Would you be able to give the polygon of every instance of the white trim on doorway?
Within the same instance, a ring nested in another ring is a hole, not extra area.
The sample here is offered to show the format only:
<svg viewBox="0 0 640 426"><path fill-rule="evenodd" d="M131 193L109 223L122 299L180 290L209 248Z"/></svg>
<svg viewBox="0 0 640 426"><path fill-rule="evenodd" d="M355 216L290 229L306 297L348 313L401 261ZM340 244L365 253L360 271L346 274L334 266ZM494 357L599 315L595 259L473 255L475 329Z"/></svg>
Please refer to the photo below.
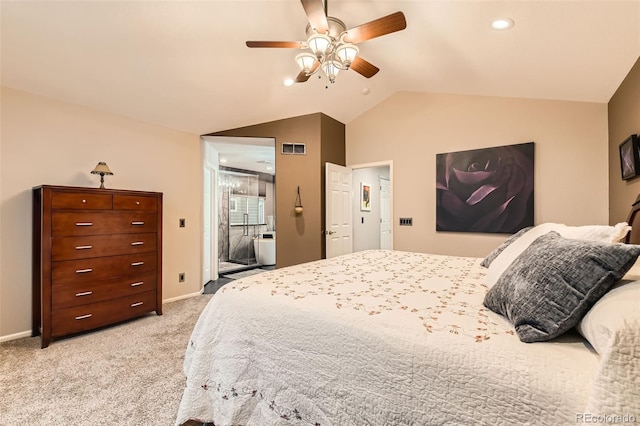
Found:
<svg viewBox="0 0 640 426"><path fill-rule="evenodd" d="M211 280L217 280L219 276L217 257L218 259L218 224L217 215L213 213L217 211L217 189L218 171L216 166L205 159L204 161L203 178L204 182L203 189L203 235L202 244L203 286Z"/></svg>
<svg viewBox="0 0 640 426"><path fill-rule="evenodd" d="M375 162L369 163L358 164L352 165L347 165L353 170L372 168L388 167L389 171L389 181L390 185L389 192L389 213L391 220L391 233L390 237L391 241L391 245L390 249L393 249L394 245L394 225L393 202L393 160L388 160L386 161ZM353 220L354 226L356 226L356 219ZM354 236L354 245L355 243L355 234ZM359 202L357 199L354 201Z"/></svg>

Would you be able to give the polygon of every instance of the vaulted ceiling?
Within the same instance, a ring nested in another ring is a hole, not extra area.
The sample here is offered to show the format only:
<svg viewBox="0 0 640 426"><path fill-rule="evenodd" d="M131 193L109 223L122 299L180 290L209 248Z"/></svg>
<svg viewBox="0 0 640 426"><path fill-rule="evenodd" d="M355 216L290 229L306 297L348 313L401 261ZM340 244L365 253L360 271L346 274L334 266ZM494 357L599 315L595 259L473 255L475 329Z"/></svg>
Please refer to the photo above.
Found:
<svg viewBox="0 0 640 426"><path fill-rule="evenodd" d="M516 1L450 0L392 1L329 0L328 13L342 20L350 28L397 11L405 12L407 29L359 44L361 56L382 70L369 80L352 71L340 72L334 85L315 77L287 88L281 82L299 73L294 58L298 49L249 49L245 40L304 40L307 20L299 0L249 1L84 1L1 1L1 85L192 133L201 134L311 113L322 112L346 124L397 91L414 91L550 99L607 103L640 54L640 1L618 0L588 1L570 0ZM490 28L490 20L502 17L512 18L516 24L511 30L499 32Z"/></svg>

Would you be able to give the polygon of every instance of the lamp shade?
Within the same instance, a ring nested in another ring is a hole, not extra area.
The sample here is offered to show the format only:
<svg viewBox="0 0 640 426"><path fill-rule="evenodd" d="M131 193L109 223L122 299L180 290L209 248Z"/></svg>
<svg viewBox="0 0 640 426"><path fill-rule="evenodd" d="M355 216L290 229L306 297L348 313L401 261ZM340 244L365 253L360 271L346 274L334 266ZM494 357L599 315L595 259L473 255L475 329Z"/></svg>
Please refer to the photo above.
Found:
<svg viewBox="0 0 640 426"><path fill-rule="evenodd" d="M104 176L107 175L113 175L113 173L106 164L105 162L99 162L91 172L91 174L96 174L100 175L100 188L104 189Z"/></svg>
<svg viewBox="0 0 640 426"><path fill-rule="evenodd" d="M359 52L358 46L350 43L346 43L339 46L336 50L336 54L344 66L347 68L349 67Z"/></svg>
<svg viewBox="0 0 640 426"><path fill-rule="evenodd" d="M330 82L333 83L335 82L335 78L339 72L340 70L340 65L337 61L333 60L328 60L330 61L327 61L322 64L322 68L325 74L329 79Z"/></svg>
<svg viewBox="0 0 640 426"><path fill-rule="evenodd" d="M295 59L301 71L303 71L308 74L310 73L313 66L316 61L316 57L312 54L308 53L299 53Z"/></svg>
<svg viewBox="0 0 640 426"><path fill-rule="evenodd" d="M308 46L311 50L318 58L323 56L326 54L327 50L331 44L331 38L326 35L322 34L314 34L308 38L307 42Z"/></svg>
<svg viewBox="0 0 640 426"><path fill-rule="evenodd" d="M106 164L105 162L99 162L91 172L92 174L109 175L113 175L113 173Z"/></svg>

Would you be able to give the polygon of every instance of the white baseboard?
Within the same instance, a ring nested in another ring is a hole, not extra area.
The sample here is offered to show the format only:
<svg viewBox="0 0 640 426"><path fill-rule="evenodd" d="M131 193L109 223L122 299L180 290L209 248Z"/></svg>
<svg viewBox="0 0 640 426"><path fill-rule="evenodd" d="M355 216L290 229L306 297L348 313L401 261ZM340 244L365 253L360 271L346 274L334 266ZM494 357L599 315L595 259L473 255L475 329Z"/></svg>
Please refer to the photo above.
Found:
<svg viewBox="0 0 640 426"><path fill-rule="evenodd" d="M162 303L164 304L186 299L202 295L204 288L198 292L179 296L172 298L167 299L163 299Z"/></svg>
<svg viewBox="0 0 640 426"><path fill-rule="evenodd" d="M31 330L25 331L4 336L0 336L0 343L26 337L31 337ZM204 289L203 289L198 292L179 296L173 298L165 299L161 302L164 304L190 298L192 297L201 296Z"/></svg>
<svg viewBox="0 0 640 426"><path fill-rule="evenodd" d="M31 330L27 331L26 331L13 334L4 336L0 336L0 343L21 338L27 337L31 337Z"/></svg>

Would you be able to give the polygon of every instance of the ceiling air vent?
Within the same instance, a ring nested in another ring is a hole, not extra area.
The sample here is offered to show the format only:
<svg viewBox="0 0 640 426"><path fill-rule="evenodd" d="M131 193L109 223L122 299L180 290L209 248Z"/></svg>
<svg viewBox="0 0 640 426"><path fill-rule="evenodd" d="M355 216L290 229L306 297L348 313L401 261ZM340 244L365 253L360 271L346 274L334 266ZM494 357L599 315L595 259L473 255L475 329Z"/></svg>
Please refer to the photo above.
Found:
<svg viewBox="0 0 640 426"><path fill-rule="evenodd" d="M282 154L305 155L306 153L306 144L304 143L283 143L282 146Z"/></svg>

